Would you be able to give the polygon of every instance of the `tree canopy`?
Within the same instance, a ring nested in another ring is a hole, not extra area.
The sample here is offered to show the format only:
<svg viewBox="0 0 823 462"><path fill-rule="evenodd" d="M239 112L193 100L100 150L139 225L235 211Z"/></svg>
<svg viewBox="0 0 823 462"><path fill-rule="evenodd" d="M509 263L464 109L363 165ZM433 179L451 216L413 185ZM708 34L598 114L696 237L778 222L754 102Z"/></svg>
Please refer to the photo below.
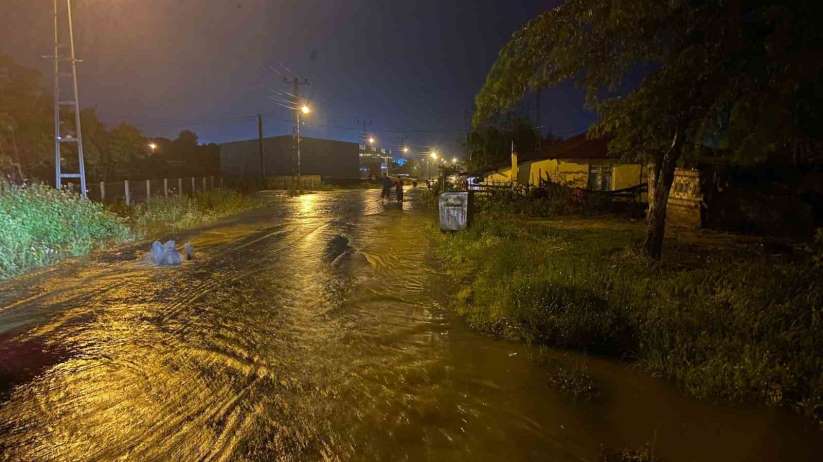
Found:
<svg viewBox="0 0 823 462"><path fill-rule="evenodd" d="M160 147L153 153L148 148L149 138L136 126L122 122L109 129L99 118L94 108L83 108L81 112L84 151L88 176L93 180L116 180L126 178L149 178L165 176L197 176L217 173L219 169L219 148L214 144L200 145L197 134L189 130L183 130L176 139L167 143L155 143ZM53 121L51 95L45 91L41 72L19 65L6 55L0 55L0 172L21 171L25 177L42 181L52 181L53 170ZM60 114L63 134L72 133L75 125L73 112L65 111ZM67 152L73 148L66 146ZM67 161L73 157L66 155Z"/></svg>
<svg viewBox="0 0 823 462"><path fill-rule="evenodd" d="M611 149L622 154L653 159L670 147L675 131L687 140L684 154L695 153L708 146L725 152L733 160L750 161L787 151L813 153L820 143L821 100L823 91L821 44L823 36L817 24L821 11L820 2L807 0L762 1L722 0L625 0L619 1L572 0L535 18L518 31L502 50L476 100L475 125L516 104L526 92L572 79L585 89L588 104L596 110L600 119L591 132L612 135Z"/></svg>

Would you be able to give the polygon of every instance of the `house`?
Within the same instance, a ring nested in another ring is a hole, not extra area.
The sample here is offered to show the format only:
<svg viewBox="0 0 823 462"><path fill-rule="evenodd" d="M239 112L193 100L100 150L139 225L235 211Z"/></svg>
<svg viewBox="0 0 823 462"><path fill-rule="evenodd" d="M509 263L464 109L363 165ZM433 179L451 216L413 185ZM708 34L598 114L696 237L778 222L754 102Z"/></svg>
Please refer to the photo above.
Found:
<svg viewBox="0 0 823 462"><path fill-rule="evenodd" d="M646 180L646 168L639 163L625 162L608 153L608 140L603 138L589 139L584 133L565 140L545 145L536 152L521 154L513 153L511 165L500 165L483 173L484 182L490 184L515 184L533 186L539 186L542 182L549 181L571 187L592 190L611 191L629 188L643 184Z"/></svg>

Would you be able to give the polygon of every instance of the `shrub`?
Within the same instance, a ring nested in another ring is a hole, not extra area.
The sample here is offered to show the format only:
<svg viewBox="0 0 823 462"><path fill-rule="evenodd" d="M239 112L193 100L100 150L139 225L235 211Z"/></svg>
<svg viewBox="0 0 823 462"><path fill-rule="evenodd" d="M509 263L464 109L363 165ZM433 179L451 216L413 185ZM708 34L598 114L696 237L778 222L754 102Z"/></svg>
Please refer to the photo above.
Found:
<svg viewBox="0 0 823 462"><path fill-rule="evenodd" d="M35 267L50 264L66 256L82 255L113 241L121 241L129 238L130 232L121 219L98 204L81 198L78 194L65 190L56 190L48 186L39 184L18 186L3 183L0 187L0 278L7 278L21 273Z"/></svg>

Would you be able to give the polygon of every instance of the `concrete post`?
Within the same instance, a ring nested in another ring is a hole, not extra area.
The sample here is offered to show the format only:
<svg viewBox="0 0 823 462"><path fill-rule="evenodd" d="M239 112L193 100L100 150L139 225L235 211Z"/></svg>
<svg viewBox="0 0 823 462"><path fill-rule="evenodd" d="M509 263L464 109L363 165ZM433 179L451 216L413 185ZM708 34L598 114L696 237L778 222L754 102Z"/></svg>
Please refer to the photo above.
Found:
<svg viewBox="0 0 823 462"><path fill-rule="evenodd" d="M182 195L183 193L183 187L182 178L178 178L178 195Z"/></svg>
<svg viewBox="0 0 823 462"><path fill-rule="evenodd" d="M99 185L100 189L100 200L101 202L105 202L105 182L103 181L101 181Z"/></svg>
<svg viewBox="0 0 823 462"><path fill-rule="evenodd" d="M192 189L191 193L194 194L196 190L195 181L195 177L191 177L191 189Z"/></svg>
<svg viewBox="0 0 823 462"><path fill-rule="evenodd" d="M206 177L202 177L202 189L204 192L207 188L207 181Z"/></svg>
<svg viewBox="0 0 823 462"><path fill-rule="evenodd" d="M129 182L128 180L124 180L125 201L125 202L128 207L131 203L130 197Z"/></svg>
<svg viewBox="0 0 823 462"><path fill-rule="evenodd" d="M163 182L164 197L168 197L168 179L164 177Z"/></svg>
<svg viewBox="0 0 823 462"><path fill-rule="evenodd" d="M148 201L150 198L151 193L151 189L150 180L148 179L144 181L146 181L146 200Z"/></svg>

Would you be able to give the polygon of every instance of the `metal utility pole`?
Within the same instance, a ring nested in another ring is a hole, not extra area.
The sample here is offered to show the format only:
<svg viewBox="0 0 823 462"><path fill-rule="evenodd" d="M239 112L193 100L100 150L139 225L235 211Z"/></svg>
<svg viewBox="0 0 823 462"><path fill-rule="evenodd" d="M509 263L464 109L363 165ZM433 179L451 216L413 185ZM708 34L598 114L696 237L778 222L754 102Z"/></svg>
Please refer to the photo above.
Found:
<svg viewBox="0 0 823 462"><path fill-rule="evenodd" d="M57 189L62 188L63 179L79 179L80 183L81 196L87 198L87 193L79 99L77 70L77 63L82 61L76 58L73 32L71 0L65 0L68 29L68 47L69 53L67 57L60 56L60 50L66 46L60 42L59 0L53 0L54 16L54 45L52 59L53 59L54 137L55 161L55 185ZM62 173L62 144L75 143L77 153L79 172L75 173ZM72 107L74 111L75 127L75 135L62 136L60 124L60 106ZM61 99L60 83L62 77L70 77L72 81L71 98ZM70 72L61 72L60 62L67 62L71 64Z"/></svg>
<svg viewBox="0 0 823 462"><path fill-rule="evenodd" d="M295 77L289 81L288 77L283 79L285 83L292 83L293 87L293 94L295 98L295 119L296 125L295 129L296 145L297 171L298 189L300 188L301 180L301 141L300 134L301 112L300 87L302 85L309 85L308 79Z"/></svg>
<svg viewBox="0 0 823 462"><path fill-rule="evenodd" d="M264 162L263 141L263 126L262 115L258 113L257 117L258 139L258 152L259 156L260 168L261 186L264 186L265 180Z"/></svg>

